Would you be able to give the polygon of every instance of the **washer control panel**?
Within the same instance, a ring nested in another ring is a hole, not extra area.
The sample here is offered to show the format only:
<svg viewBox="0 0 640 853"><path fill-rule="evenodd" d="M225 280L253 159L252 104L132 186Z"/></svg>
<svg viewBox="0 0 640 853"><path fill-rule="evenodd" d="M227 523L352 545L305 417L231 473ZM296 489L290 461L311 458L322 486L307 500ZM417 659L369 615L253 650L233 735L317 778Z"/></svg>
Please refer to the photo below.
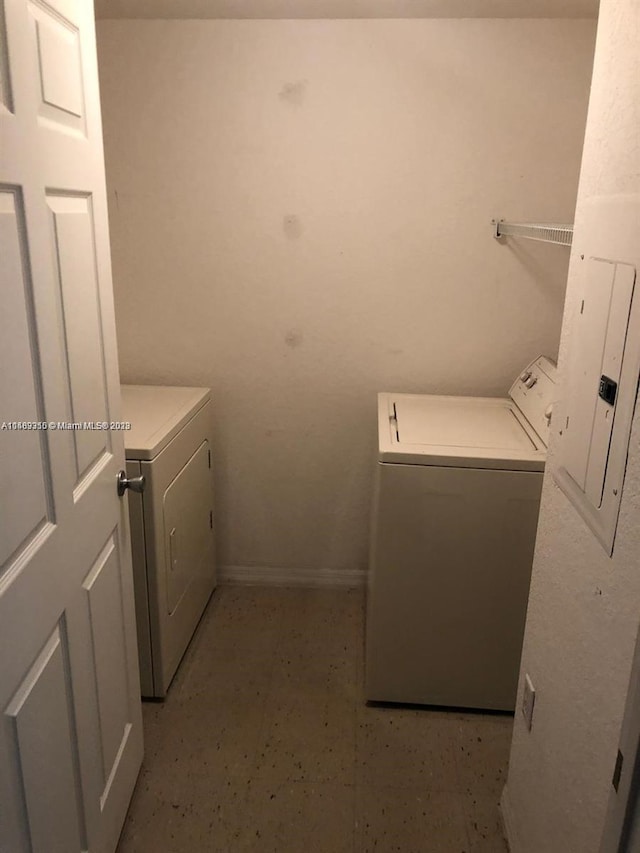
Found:
<svg viewBox="0 0 640 853"><path fill-rule="evenodd" d="M553 412L553 405L555 401L555 393L557 369L555 363L544 356L540 356L523 371L516 380L510 390L509 395L542 440L547 446L549 429Z"/></svg>

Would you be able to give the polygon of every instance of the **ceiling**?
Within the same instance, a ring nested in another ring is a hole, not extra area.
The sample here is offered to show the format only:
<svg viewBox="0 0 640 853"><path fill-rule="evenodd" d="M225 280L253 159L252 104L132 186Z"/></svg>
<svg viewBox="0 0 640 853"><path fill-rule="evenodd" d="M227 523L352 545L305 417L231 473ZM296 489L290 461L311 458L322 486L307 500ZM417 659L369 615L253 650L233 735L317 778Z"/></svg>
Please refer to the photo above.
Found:
<svg viewBox="0 0 640 853"><path fill-rule="evenodd" d="M95 0L96 18L227 19L412 18L596 18L598 11L598 0Z"/></svg>

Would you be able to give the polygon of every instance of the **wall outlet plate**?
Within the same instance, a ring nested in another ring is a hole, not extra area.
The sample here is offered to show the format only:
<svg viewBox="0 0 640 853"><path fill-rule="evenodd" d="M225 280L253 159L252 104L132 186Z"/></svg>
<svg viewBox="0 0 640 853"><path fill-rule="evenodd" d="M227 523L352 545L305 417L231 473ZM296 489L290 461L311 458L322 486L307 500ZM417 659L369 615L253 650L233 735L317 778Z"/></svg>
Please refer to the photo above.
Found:
<svg viewBox="0 0 640 853"><path fill-rule="evenodd" d="M527 673L525 676L522 705L522 711L528 730L531 730L532 726L532 722L535 700L535 689L529 676Z"/></svg>

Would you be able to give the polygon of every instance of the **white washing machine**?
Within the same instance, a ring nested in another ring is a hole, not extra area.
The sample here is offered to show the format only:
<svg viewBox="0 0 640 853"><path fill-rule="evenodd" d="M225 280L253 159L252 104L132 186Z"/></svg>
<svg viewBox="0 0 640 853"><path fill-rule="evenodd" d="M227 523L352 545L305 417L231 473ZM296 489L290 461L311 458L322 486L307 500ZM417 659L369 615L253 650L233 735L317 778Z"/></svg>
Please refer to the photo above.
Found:
<svg viewBox="0 0 640 853"><path fill-rule="evenodd" d="M379 394L379 452L376 466L367 604L365 693L367 700L502 710L514 709L552 401L555 397L556 366L541 356L519 376L506 398L447 397L385 393Z"/></svg>
<svg viewBox="0 0 640 853"><path fill-rule="evenodd" d="M131 423L131 430L125 433L126 466L127 476L136 486L136 478L145 477L143 492L128 491L142 696L150 698L164 697L216 583L211 445L212 409L209 388L123 385L122 390L123 419Z"/></svg>

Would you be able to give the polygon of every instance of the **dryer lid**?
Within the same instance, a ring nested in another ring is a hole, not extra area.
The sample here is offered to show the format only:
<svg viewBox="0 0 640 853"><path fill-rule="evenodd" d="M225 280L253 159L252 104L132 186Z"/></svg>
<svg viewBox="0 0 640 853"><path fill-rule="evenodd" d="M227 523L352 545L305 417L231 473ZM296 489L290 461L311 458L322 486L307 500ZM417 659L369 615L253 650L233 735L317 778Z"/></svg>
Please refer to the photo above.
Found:
<svg viewBox="0 0 640 853"><path fill-rule="evenodd" d="M123 420L131 423L131 429L124 432L125 454L127 459L136 460L151 460L161 452L193 416L210 398L210 389L192 387L121 385L122 413Z"/></svg>

